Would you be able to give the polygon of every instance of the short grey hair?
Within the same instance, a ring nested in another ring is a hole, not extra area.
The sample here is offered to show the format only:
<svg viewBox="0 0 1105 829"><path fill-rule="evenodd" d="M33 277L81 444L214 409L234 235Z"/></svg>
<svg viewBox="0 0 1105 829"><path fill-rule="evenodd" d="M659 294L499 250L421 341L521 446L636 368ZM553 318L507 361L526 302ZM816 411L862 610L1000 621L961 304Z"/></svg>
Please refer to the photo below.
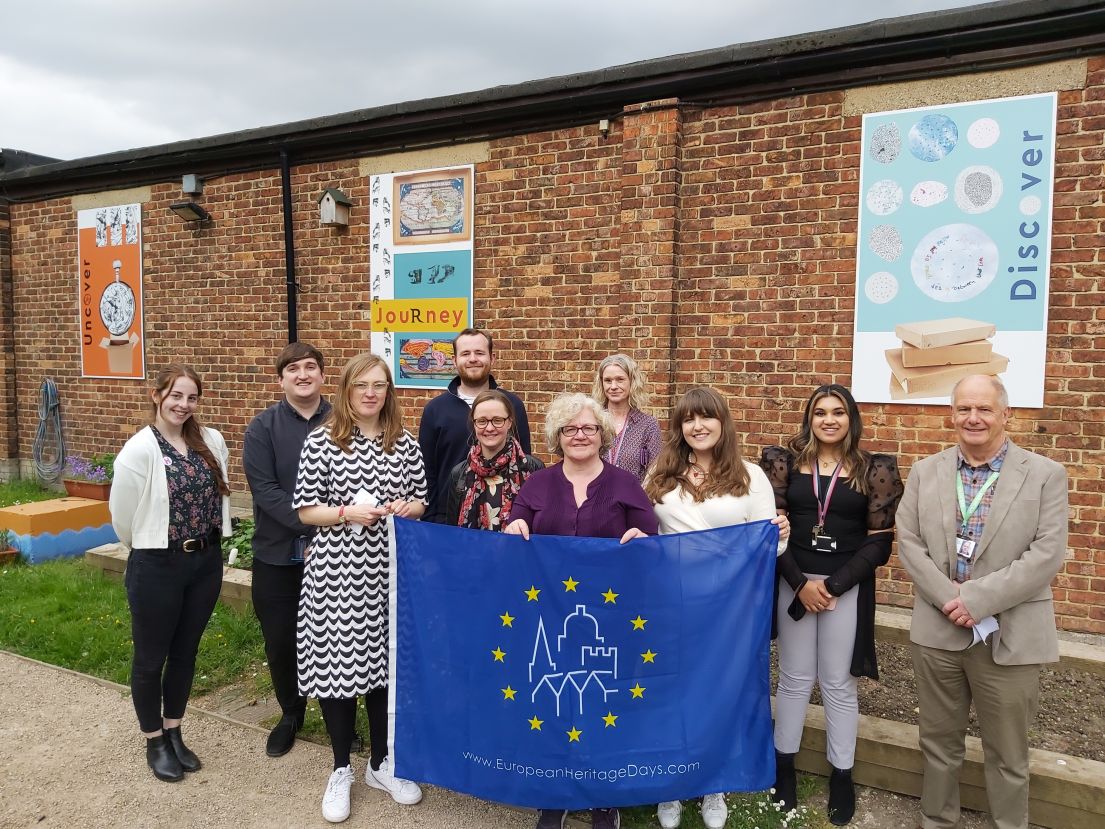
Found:
<svg viewBox="0 0 1105 829"><path fill-rule="evenodd" d="M560 428L567 425L585 409L591 411L600 427L602 440L600 452L605 452L613 443L615 432L612 416L594 399L582 393L564 393L557 396L550 404L547 410L545 420L545 433L548 451L554 455L562 457L563 453L560 443Z"/></svg>
<svg viewBox="0 0 1105 829"><path fill-rule="evenodd" d="M1007 390L1002 381L996 375L979 375L969 375L958 380L953 387L951 395L950 404L954 408L956 399L961 385L966 381L978 378L982 378L988 380L997 394L998 398L999 407L1004 410L1009 408L1009 398Z"/></svg>

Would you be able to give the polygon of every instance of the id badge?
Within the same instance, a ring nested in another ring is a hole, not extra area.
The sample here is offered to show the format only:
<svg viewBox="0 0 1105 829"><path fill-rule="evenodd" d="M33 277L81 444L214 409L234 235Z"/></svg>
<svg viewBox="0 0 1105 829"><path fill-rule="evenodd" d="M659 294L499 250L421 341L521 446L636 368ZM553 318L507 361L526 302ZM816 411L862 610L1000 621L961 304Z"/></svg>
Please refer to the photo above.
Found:
<svg viewBox="0 0 1105 829"><path fill-rule="evenodd" d="M835 538L831 536L823 534L818 534L814 536L814 548L816 552L823 553L835 553L837 549L837 542Z"/></svg>
<svg viewBox="0 0 1105 829"><path fill-rule="evenodd" d="M957 555L965 560L970 561L973 556L975 549L975 541L957 536L956 543Z"/></svg>
<svg viewBox="0 0 1105 829"><path fill-rule="evenodd" d="M293 540L293 552L289 559L290 563L297 564L305 562L305 554L309 547L311 539L305 536L299 536Z"/></svg>

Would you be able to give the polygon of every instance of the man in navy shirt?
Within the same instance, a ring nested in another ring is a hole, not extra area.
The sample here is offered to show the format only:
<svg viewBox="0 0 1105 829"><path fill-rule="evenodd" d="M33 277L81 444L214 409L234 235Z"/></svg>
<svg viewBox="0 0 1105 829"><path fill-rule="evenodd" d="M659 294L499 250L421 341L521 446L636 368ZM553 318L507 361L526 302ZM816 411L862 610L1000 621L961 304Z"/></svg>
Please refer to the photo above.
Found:
<svg viewBox="0 0 1105 829"><path fill-rule="evenodd" d="M476 396L489 388L497 388L509 397L515 415L514 424L524 453L531 453L529 425L524 405L519 397L499 387L491 373L493 361L493 344L490 334L482 330L469 328L460 332L454 340L454 358L457 374L446 390L428 402L423 410L419 431L419 443L423 455L428 481L429 504L422 520L443 523L448 499L448 479L453 468L465 458L475 439L469 425L469 410Z"/></svg>
<svg viewBox="0 0 1105 829"><path fill-rule="evenodd" d="M282 718L269 735L266 748L268 756L279 757L291 749L304 717L306 699L298 693L296 638L297 613L304 567L302 554L315 528L302 524L292 506L301 448L309 432L318 427L330 410L330 404L320 396L325 374L323 355L310 344L295 342L285 347L276 360L276 372L284 398L255 416L244 434L243 467L252 494L254 513L252 602L262 630L273 687L282 710Z"/></svg>

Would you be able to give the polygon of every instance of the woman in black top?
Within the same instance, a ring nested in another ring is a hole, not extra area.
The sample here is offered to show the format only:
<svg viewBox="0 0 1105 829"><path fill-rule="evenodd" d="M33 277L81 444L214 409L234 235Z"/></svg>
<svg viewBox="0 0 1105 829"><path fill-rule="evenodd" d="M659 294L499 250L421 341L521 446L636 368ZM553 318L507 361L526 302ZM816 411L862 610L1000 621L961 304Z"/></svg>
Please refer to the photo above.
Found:
<svg viewBox="0 0 1105 829"><path fill-rule="evenodd" d="M469 413L469 426L477 440L465 459L451 470L447 490L446 523L453 526L500 531L510 522L509 518L514 499L525 480L534 471L545 465L534 456L525 454L516 436L510 399L501 391L490 389L480 393L474 400Z"/></svg>
<svg viewBox="0 0 1105 829"><path fill-rule="evenodd" d="M875 571L889 559L893 537L894 513L904 488L893 456L868 453L860 447L863 421L850 391L836 383L817 387L807 402L800 431L783 447L768 447L760 462L772 483L778 509L787 512L792 529L787 550L778 558L776 620L778 636L779 674L776 702L777 795L788 811L796 806L794 755L798 750L808 702L815 680L820 684L826 712L828 758L833 767L828 812L832 824L848 824L854 812L854 789L851 778L858 724L858 676L877 678L874 645Z"/></svg>

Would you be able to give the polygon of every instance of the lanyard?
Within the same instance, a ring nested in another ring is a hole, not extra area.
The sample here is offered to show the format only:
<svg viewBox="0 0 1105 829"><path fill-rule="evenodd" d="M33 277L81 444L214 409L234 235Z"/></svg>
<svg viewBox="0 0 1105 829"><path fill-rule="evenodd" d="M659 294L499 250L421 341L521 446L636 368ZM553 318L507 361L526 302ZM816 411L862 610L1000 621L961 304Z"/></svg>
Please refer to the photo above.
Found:
<svg viewBox="0 0 1105 829"><path fill-rule="evenodd" d="M992 471L974 498L969 508L966 504L962 475L957 469L956 476L956 485L959 509L962 516L961 530L965 530L970 519L979 507L986 492L998 480L999 471Z"/></svg>
<svg viewBox="0 0 1105 829"><path fill-rule="evenodd" d="M616 441L610 451L610 463L616 465L621 446L628 428L631 413L627 414L622 428L618 433Z"/></svg>
<svg viewBox="0 0 1105 829"><path fill-rule="evenodd" d="M824 527L830 501L842 468L842 460L838 462L833 472L823 503L820 494L819 471L815 462L812 472L812 483L814 495L817 502L817 529L819 533Z"/></svg>

